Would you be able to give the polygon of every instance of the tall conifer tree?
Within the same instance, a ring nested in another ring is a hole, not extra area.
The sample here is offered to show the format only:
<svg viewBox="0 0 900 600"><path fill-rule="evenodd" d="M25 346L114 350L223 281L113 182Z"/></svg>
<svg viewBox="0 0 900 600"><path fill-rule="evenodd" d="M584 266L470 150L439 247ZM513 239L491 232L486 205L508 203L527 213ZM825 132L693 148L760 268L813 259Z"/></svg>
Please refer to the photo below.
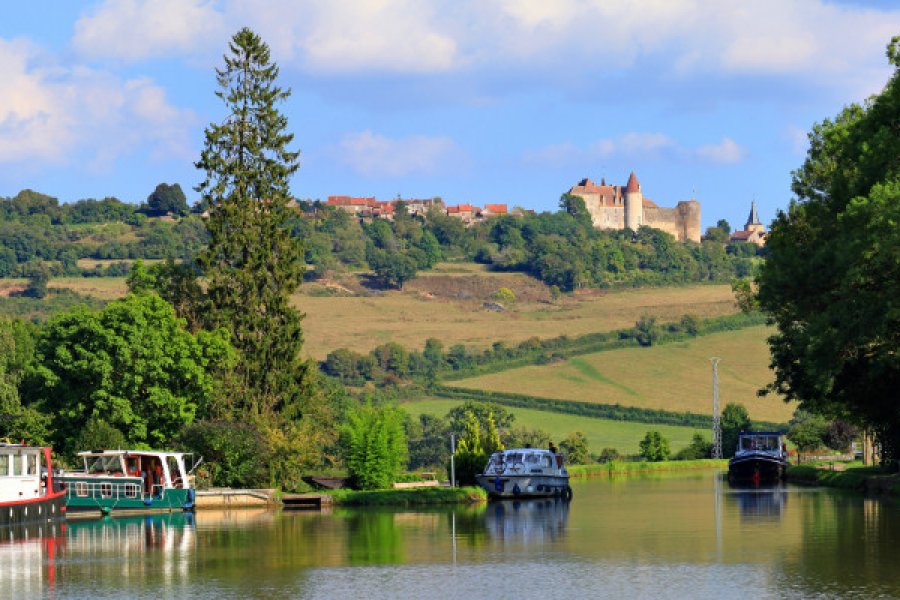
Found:
<svg viewBox="0 0 900 600"><path fill-rule="evenodd" d="M290 305L290 297L301 282L304 269L302 247L288 229L289 178L299 167L299 152L288 149L294 135L287 132L287 118L275 107L289 97L290 91L275 84L280 70L270 59L269 47L253 32L245 27L233 36L223 69L216 71L219 89L215 94L225 102L229 115L220 123L210 123L205 132L205 146L196 167L205 172L205 180L197 187L210 209L208 224L210 243L197 259L206 276L211 304L210 325L228 328L241 357L228 382L233 409L266 418L297 405L310 378L309 365L298 360L303 341L301 325L302 315Z"/></svg>

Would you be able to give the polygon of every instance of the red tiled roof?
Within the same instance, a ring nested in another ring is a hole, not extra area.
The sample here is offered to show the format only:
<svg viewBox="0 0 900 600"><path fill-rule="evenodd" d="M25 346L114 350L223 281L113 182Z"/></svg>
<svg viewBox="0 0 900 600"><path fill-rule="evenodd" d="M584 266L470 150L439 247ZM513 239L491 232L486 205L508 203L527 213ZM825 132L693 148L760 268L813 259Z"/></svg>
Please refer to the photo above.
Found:
<svg viewBox="0 0 900 600"><path fill-rule="evenodd" d="M640 192L640 187L636 177L633 171L632 171L629 178L625 189L626 193L636 192Z"/></svg>
<svg viewBox="0 0 900 600"><path fill-rule="evenodd" d="M731 240L744 241L748 240L752 236L754 232L750 231L743 230L741 231L735 231L731 236Z"/></svg>
<svg viewBox="0 0 900 600"><path fill-rule="evenodd" d="M460 205L449 207L447 209L448 214L453 213L469 212L473 212L473 206L469 204L460 204Z"/></svg>
<svg viewBox="0 0 900 600"><path fill-rule="evenodd" d="M507 204L485 204L485 211L495 214L507 214Z"/></svg>
<svg viewBox="0 0 900 600"><path fill-rule="evenodd" d="M651 200L645 197L642 200L643 207L658 208L657 204Z"/></svg>

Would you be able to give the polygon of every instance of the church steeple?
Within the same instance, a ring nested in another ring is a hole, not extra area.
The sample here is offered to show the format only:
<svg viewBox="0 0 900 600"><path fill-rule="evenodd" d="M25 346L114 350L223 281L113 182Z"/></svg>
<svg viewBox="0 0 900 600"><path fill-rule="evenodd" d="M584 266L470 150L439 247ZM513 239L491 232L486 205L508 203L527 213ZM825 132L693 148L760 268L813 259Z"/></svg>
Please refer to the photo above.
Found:
<svg viewBox="0 0 900 600"><path fill-rule="evenodd" d="M765 231L764 225L760 222L757 211L755 200L752 200L751 205L751 210L746 225L745 223L744 231L758 231L762 232Z"/></svg>
<svg viewBox="0 0 900 600"><path fill-rule="evenodd" d="M755 201L756 200L752 200L751 205L751 209L749 217L745 227L746 230L751 225L761 225L757 212Z"/></svg>

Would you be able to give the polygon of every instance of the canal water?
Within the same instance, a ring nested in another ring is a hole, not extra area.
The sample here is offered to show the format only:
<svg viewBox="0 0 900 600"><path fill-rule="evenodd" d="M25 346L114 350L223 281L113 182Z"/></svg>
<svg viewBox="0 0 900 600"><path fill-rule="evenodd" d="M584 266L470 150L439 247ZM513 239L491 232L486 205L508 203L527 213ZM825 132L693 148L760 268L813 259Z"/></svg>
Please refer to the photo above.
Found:
<svg viewBox="0 0 900 600"><path fill-rule="evenodd" d="M554 500L490 503L483 507L427 510L337 509L328 514L241 510L80 521L25 531L0 530L0 598L153 598L209 599L242 598L490 598L494 599L609 598L859 598L900 597L900 507L895 502L797 486L763 490L735 490L713 473L688 475L575 481L573 502Z"/></svg>

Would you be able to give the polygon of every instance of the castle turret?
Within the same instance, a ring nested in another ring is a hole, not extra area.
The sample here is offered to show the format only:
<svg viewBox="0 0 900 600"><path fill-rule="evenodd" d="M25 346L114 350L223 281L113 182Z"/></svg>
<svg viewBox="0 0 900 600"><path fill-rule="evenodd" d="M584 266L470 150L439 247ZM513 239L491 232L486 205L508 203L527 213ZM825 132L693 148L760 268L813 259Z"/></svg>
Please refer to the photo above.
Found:
<svg viewBox="0 0 900 600"><path fill-rule="evenodd" d="M636 232L643 222L643 198L640 185L633 171L632 170L625 189L625 226Z"/></svg>

